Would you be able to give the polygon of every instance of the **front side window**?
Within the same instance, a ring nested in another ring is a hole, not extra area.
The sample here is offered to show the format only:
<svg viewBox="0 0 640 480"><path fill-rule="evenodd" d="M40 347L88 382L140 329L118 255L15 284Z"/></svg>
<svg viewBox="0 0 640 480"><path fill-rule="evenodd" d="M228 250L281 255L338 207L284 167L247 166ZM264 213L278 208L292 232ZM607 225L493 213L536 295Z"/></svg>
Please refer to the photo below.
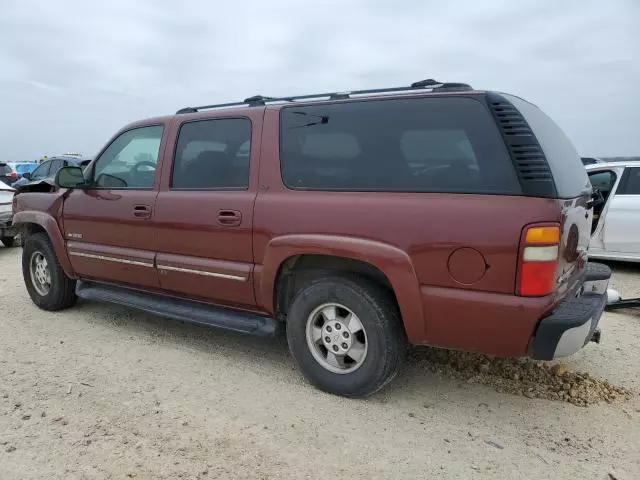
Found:
<svg viewBox="0 0 640 480"><path fill-rule="evenodd" d="M217 119L197 121L185 123L180 130L177 143L171 183L171 189L247 189L249 182L249 169L251 122L247 119Z"/></svg>
<svg viewBox="0 0 640 480"><path fill-rule="evenodd" d="M52 162L48 161L42 164L35 169L32 174L31 177L32 180L36 180L46 178L49 174L51 163Z"/></svg>
<svg viewBox="0 0 640 480"><path fill-rule="evenodd" d="M281 164L283 181L290 189L361 191L520 194L521 190L513 165L495 124L485 106L474 98L435 98L374 100L334 104L284 107L281 112Z"/></svg>
<svg viewBox="0 0 640 480"><path fill-rule="evenodd" d="M589 173L589 179L593 187L601 192L605 192L608 193L612 190L616 180L616 176L614 172L609 170L608 170Z"/></svg>
<svg viewBox="0 0 640 480"><path fill-rule="evenodd" d="M134 129L124 132L111 143L95 163L93 170L93 183L98 188L120 188L143 189L153 188L163 132L163 126L148 126Z"/></svg>

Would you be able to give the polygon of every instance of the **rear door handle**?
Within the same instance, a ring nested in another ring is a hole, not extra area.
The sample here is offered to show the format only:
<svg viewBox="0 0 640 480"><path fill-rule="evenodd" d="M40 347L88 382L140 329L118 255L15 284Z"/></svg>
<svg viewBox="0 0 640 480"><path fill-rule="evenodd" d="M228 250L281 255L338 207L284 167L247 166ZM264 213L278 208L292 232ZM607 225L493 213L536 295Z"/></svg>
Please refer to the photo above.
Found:
<svg viewBox="0 0 640 480"><path fill-rule="evenodd" d="M134 217L139 218L149 218L151 217L151 213L152 211L150 206L146 205L135 205L134 208L133 213Z"/></svg>
<svg viewBox="0 0 640 480"><path fill-rule="evenodd" d="M242 219L242 215L239 211L231 210L218 210L218 224L225 226L237 226L241 224Z"/></svg>

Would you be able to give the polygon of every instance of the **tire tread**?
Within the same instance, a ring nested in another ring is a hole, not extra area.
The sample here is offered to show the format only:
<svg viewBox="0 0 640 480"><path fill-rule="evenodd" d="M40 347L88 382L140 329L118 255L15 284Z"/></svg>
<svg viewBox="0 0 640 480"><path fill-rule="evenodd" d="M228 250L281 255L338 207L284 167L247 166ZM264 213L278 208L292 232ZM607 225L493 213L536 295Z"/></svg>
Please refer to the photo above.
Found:
<svg viewBox="0 0 640 480"><path fill-rule="evenodd" d="M40 232L29 236L24 240L23 259L22 263L24 280L29 294L33 301L39 308L49 311L56 311L66 309L74 305L77 301L77 297L75 293L76 281L68 277L62 268L49 238L45 233ZM30 257L34 249L41 249L46 256L51 271L52 281L51 289L48 295L44 296L39 295L31 283L29 268Z"/></svg>
<svg viewBox="0 0 640 480"><path fill-rule="evenodd" d="M383 388L397 376L406 357L408 345L397 303L388 289L362 275L324 272L309 281L297 291L292 303L292 309L297 302L304 299L306 293L325 284L329 288L346 288L358 297L359 301L372 307L376 313L375 320L383 334L384 353L381 358L385 359L367 384L356 387L342 388L338 386L334 389L325 382L308 374L309 367L304 365L305 360L296 355L291 336L287 335L291 352L302 368L307 378L313 385L322 390L348 397L363 397L371 395ZM300 319L288 318L288 324L292 321L299 321L306 322L306 318ZM317 368L323 369L316 361Z"/></svg>

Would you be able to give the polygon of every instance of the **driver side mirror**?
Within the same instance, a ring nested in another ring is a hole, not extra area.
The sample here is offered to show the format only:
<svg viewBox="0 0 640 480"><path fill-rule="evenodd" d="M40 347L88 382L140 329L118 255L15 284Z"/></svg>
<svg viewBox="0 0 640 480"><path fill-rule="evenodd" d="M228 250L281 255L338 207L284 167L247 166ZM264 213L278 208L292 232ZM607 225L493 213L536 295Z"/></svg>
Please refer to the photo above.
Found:
<svg viewBox="0 0 640 480"><path fill-rule="evenodd" d="M31 174L32 176L31 172L26 172L22 174L22 177L28 180L31 180Z"/></svg>
<svg viewBox="0 0 640 480"><path fill-rule="evenodd" d="M55 179L55 185L59 188L81 188L86 186L86 181L83 174L83 170L79 167L73 166L68 166L60 169L57 173Z"/></svg>

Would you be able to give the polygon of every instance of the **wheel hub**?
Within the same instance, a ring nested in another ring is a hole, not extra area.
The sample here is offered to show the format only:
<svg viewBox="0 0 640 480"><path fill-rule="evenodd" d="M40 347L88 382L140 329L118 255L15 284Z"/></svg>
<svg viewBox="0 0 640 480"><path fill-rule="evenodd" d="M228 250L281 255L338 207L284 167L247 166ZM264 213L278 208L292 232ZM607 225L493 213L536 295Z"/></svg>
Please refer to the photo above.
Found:
<svg viewBox="0 0 640 480"><path fill-rule="evenodd" d="M323 329L323 343L328 350L342 354L346 354L352 346L353 333L349 331L348 327L339 321L331 321L326 323Z"/></svg>
<svg viewBox="0 0 640 480"><path fill-rule="evenodd" d="M36 251L32 255L29 263L31 280L34 287L37 293L42 296L47 295L51 287L51 275L47 259L41 252Z"/></svg>
<svg viewBox="0 0 640 480"><path fill-rule="evenodd" d="M307 343L313 356L322 367L332 372L341 374L350 373L358 369L364 361L368 349L368 345L363 325L359 318L345 306L335 303L328 303L318 307L308 316L306 331Z"/></svg>

